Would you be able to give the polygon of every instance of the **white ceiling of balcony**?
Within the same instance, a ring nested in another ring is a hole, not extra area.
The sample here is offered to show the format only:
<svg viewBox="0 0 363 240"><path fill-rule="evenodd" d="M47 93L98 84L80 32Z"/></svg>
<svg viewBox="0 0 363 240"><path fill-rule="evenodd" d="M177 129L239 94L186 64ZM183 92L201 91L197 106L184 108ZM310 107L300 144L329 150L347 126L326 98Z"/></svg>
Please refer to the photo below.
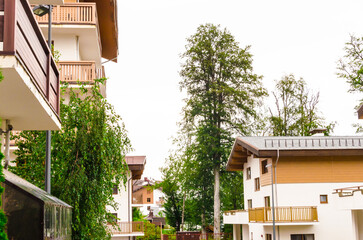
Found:
<svg viewBox="0 0 363 240"><path fill-rule="evenodd" d="M59 120L47 101L40 92L27 73L13 56L6 57L1 57L0 62L0 67L4 76L3 80L0 84L0 117L4 120L9 119L15 130L59 130L61 126Z"/></svg>

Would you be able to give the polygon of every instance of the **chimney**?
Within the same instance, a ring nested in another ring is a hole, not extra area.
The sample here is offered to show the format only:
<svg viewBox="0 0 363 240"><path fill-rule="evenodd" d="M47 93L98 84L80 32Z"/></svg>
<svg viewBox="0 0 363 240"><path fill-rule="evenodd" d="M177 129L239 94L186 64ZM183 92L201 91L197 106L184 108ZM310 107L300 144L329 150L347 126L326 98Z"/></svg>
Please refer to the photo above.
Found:
<svg viewBox="0 0 363 240"><path fill-rule="evenodd" d="M312 136L317 137L325 136L324 135L324 133L328 130L325 128L316 128L312 130L308 133L312 134Z"/></svg>

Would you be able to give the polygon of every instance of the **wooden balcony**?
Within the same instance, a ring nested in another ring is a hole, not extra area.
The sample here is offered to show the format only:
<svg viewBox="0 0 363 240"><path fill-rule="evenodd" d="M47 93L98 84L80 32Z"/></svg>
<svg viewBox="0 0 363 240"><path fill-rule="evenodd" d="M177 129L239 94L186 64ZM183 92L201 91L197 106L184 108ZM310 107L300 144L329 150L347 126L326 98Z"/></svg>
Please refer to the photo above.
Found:
<svg viewBox="0 0 363 240"><path fill-rule="evenodd" d="M95 79L104 78L105 76L104 72L104 68L96 68L96 65L94 61L61 61L58 63L60 70L60 81L64 83L68 83L73 84L80 82L81 83L91 84L93 83Z"/></svg>
<svg viewBox="0 0 363 240"><path fill-rule="evenodd" d="M117 235L137 233L143 233L144 231L144 223L142 222L117 222L115 227L110 224L108 226L109 229L112 234L113 235Z"/></svg>
<svg viewBox="0 0 363 240"><path fill-rule="evenodd" d="M0 116L7 119L11 120L16 130L33 129L31 130L59 129L60 125L59 118L59 72L54 60L41 31L35 19L31 8L27 0L0 0L0 55L2 59L0 62L0 67L4 76L0 89L0 102L6 102L5 106L0 106Z"/></svg>
<svg viewBox="0 0 363 240"><path fill-rule="evenodd" d="M63 5L58 5L54 6L52 13L52 24L55 25L93 25L96 27L98 36L98 44L102 53L102 48L101 39L97 14L96 3L87 3L81 2L83 3L66 3ZM41 17L35 15L35 17L39 24L48 24L48 14Z"/></svg>
<svg viewBox="0 0 363 240"><path fill-rule="evenodd" d="M275 207L275 222L283 223L294 222L318 222L317 207L313 207L309 206L310 207ZM248 209L249 221L250 222L272 223L272 209L269 207L264 207L260 208Z"/></svg>

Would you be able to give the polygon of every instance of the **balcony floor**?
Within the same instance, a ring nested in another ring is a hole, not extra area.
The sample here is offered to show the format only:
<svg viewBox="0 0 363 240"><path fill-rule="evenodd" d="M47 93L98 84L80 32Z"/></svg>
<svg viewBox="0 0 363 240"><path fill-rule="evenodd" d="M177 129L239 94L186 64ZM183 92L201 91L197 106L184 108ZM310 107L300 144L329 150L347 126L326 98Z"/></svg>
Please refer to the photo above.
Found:
<svg viewBox="0 0 363 240"><path fill-rule="evenodd" d="M4 120L9 119L15 130L60 130L61 124L56 113L53 110L30 78L28 74L21 66L15 56L2 56L0 59L0 68L4 76L4 80L0 84L0 117Z"/></svg>

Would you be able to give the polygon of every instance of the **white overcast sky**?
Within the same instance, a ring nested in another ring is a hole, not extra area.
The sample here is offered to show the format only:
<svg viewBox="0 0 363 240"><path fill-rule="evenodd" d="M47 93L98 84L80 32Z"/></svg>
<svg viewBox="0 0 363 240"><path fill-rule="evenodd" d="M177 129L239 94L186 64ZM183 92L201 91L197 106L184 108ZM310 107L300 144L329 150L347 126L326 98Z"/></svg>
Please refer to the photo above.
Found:
<svg viewBox="0 0 363 240"><path fill-rule="evenodd" d="M271 92L277 80L285 74L293 73L297 77L303 77L311 90L320 91L320 101L319 108L328 122L334 121L338 122L333 135L351 135L355 132L351 125L358 121L354 108L361 96L347 93L348 87L344 80L337 78L336 73L337 60L344 55L343 47L350 34L363 37L363 2L356 0L333 1L313 0L298 1L254 0L249 1L215 0L118 0L119 54L118 63L106 63L106 74L109 79L107 83L107 97L122 117L135 151L129 155L147 155L147 162L144 176L161 179L159 169L163 164L172 146L170 137L175 136L178 128L176 124L180 119L183 95L179 90L180 54L184 51L187 37L195 33L198 25L208 23L219 24L229 30L242 47L250 44L254 62L254 72L264 76L263 85Z"/></svg>

